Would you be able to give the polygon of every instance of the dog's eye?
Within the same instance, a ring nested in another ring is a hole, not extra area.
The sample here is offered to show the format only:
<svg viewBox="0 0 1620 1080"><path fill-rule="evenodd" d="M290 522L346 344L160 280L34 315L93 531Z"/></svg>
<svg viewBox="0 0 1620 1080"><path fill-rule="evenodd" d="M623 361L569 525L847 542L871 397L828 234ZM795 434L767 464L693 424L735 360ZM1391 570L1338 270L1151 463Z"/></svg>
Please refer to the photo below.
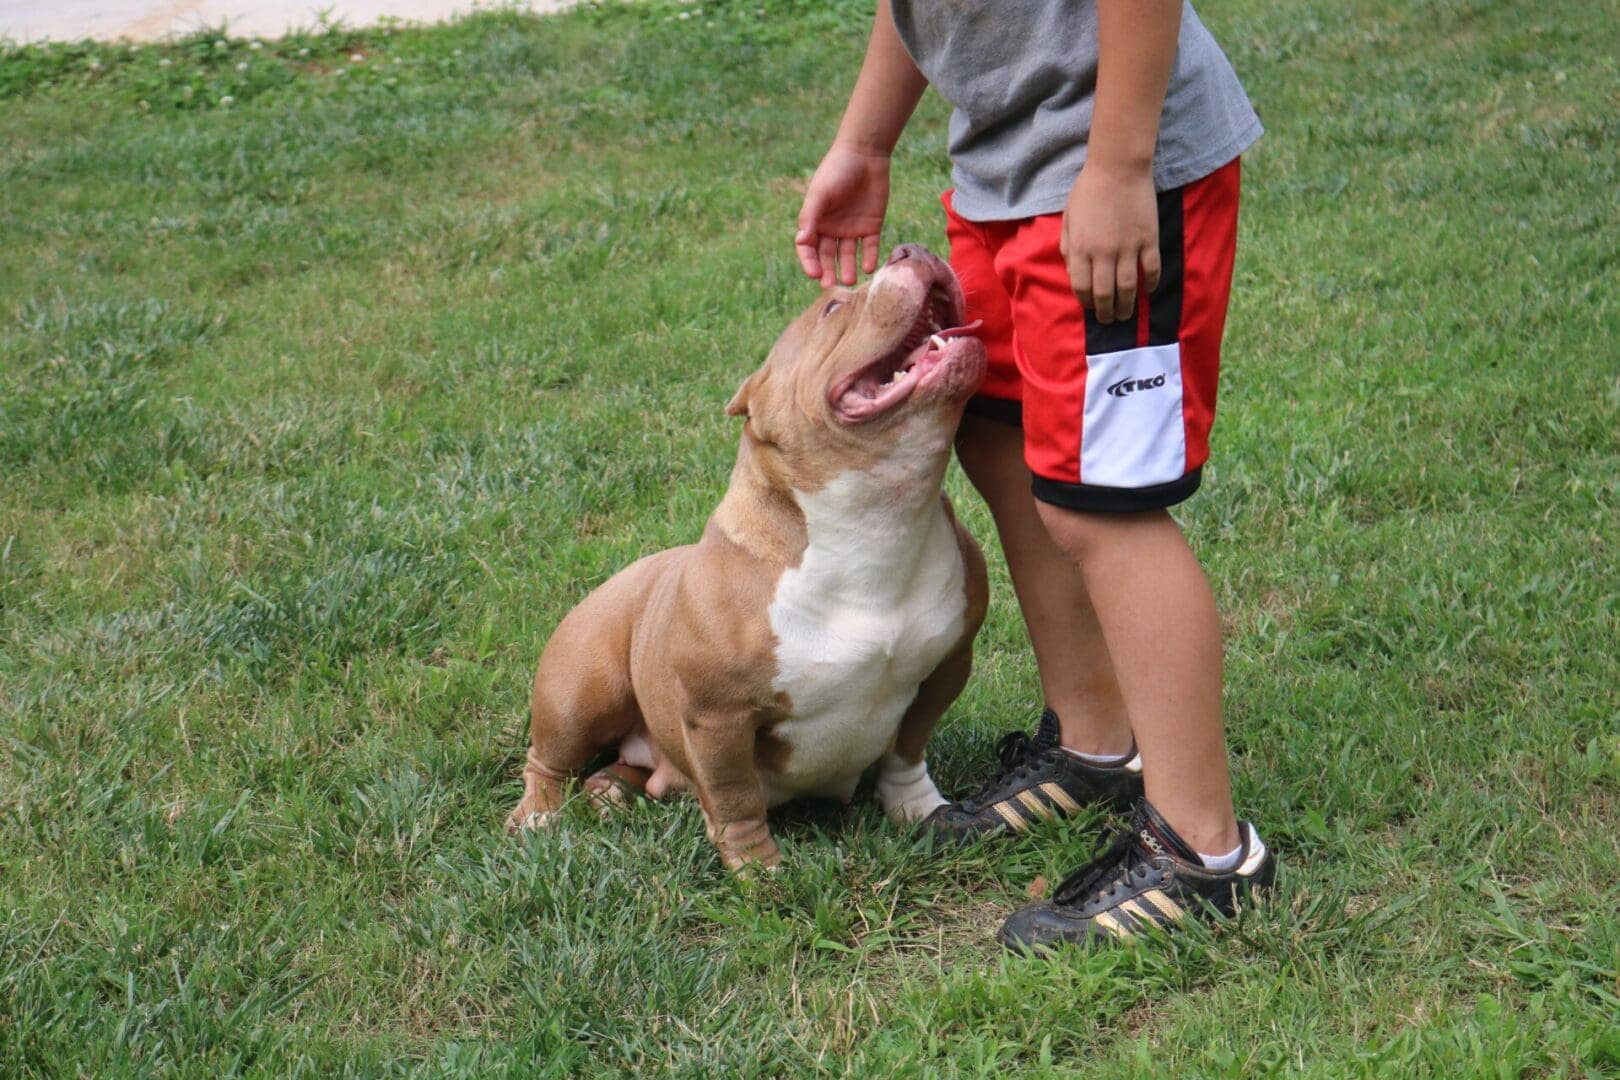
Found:
<svg viewBox="0 0 1620 1080"><path fill-rule="evenodd" d="M839 300L832 300L828 302L823 311L823 318L830 316L836 310L843 305L843 301Z"/></svg>

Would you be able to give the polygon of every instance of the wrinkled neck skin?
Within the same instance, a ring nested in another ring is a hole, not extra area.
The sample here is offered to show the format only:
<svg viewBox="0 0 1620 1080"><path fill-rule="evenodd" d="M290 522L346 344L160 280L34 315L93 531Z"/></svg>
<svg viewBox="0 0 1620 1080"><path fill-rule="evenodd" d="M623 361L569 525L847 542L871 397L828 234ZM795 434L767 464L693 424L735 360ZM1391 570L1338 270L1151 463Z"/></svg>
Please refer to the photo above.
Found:
<svg viewBox="0 0 1620 1080"><path fill-rule="evenodd" d="M761 461L761 453L750 436L744 434L726 494L710 519L710 528L717 530L728 540L762 560L782 565L797 565L806 543L805 519L790 490L773 481Z"/></svg>
<svg viewBox="0 0 1620 1080"><path fill-rule="evenodd" d="M824 585L832 598L845 594L867 600L897 594L909 586L931 536L945 518L939 494L950 457L951 431L938 417L921 415L904 422L890 451L876 460L841 468L821 466L823 479L776 476L764 466L760 450L744 436L727 494L711 520L734 543L762 557L779 559L783 565L798 566L812 546L820 563L838 568Z"/></svg>

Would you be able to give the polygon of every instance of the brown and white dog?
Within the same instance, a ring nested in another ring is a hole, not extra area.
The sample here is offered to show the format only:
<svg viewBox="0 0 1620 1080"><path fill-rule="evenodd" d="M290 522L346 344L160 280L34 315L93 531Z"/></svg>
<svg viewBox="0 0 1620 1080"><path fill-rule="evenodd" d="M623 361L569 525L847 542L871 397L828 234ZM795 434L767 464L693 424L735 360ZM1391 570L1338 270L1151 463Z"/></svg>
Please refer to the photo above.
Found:
<svg viewBox="0 0 1620 1080"><path fill-rule="evenodd" d="M781 859L766 822L766 808L801 795L850 799L864 770L878 763L877 792L887 815L897 822L918 821L944 802L927 771L923 749L937 721L964 686L988 598L984 561L976 542L956 521L941 486L964 405L984 377L985 350L963 318L963 294L948 266L921 246L901 246L865 287L829 289L782 333L763 366L744 382L725 411L747 418L729 489L697 543L644 557L600 586L562 620L544 650L535 680L524 795L508 821L512 829L546 824L563 802L565 780L605 750L619 757L584 783L598 800L617 801L638 788L655 798L691 788L700 800L709 833L729 869Z"/></svg>

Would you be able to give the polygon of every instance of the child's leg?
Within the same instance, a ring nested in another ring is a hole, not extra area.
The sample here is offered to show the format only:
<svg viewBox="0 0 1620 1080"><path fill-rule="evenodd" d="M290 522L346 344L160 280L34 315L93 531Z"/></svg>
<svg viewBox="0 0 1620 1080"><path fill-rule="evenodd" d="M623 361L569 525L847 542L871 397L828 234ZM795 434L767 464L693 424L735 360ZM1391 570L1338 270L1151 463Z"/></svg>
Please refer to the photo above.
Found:
<svg viewBox="0 0 1620 1080"><path fill-rule="evenodd" d="M1053 539L1079 568L1119 679L1119 686L1143 760L1146 796L1180 836L1201 854L1225 854L1240 843L1233 810L1221 713L1222 653L1219 622L1211 589L1177 522L1164 510L1118 514L1082 513L1040 502L1039 515Z"/></svg>
<svg viewBox="0 0 1620 1080"><path fill-rule="evenodd" d="M1021 952L1064 943L1087 944L1130 939L1152 929L1171 929L1189 918L1206 919L1233 914L1257 891L1272 886L1277 862L1252 824L1234 821L1220 713L1222 673L1220 633L1212 592L1177 523L1163 509L1116 513L1078 511L1042 503L1038 512L1056 543L1074 558L1091 592L1091 599L1115 665L1144 763L1146 791L1129 824L1093 860L1064 879L1049 896L1012 912L997 932L1000 942Z"/></svg>
<svg viewBox="0 0 1620 1080"><path fill-rule="evenodd" d="M927 823L932 834L961 840L1026 829L1043 820L1078 813L1083 807L1106 803L1122 809L1142 793L1142 771L1109 655L1082 577L1071 558L1053 542L1030 497L1033 477L1025 461L1025 437L1019 421L1021 381L1014 339L1013 298L997 261L997 251L1017 230L1016 223L974 224L955 215L948 195L944 198L953 265L967 298L969 318L978 320L990 363L985 383L963 420L957 441L958 458L991 509L1033 649L1047 706L1032 738L1027 731L1006 732L998 745L997 758L974 791L935 811Z"/></svg>
<svg viewBox="0 0 1620 1080"><path fill-rule="evenodd" d="M1064 747L1098 756L1122 755L1131 748L1132 734L1117 677L1082 576L1069 555L1054 543L1030 496L1031 475L1024 461L1022 428L980 416L965 416L956 442L960 462L991 510L1037 663L1046 704L1059 716Z"/></svg>
<svg viewBox="0 0 1620 1080"><path fill-rule="evenodd" d="M1238 167L1236 161L1199 181L1159 196L1162 282L1127 323L1101 324L1077 302L1060 248L1060 216L978 225L948 215L952 254L975 314L983 316L992 372L958 440L961 459L995 516L1049 698L1073 702L1079 741L1118 731L1093 727L1123 707L1140 753L1112 761L1064 752L1055 715L1045 715L1035 737L1010 733L997 748L1000 762L979 793L937 810L928 822L935 833L956 838L1023 828L1091 802L1119 802L1147 788L1127 830L1044 899L1010 915L998 936L1012 948L1127 938L1150 926L1235 911L1243 896L1273 882L1276 861L1252 825L1234 820L1221 717L1222 669L1220 629L1211 590L1179 527L1166 510L1197 490L1208 450L1236 231ZM998 437L991 425L999 418L1022 424L1023 470L1010 461L1018 440Z"/></svg>
<svg viewBox="0 0 1620 1080"><path fill-rule="evenodd" d="M1192 495L1199 483L1214 414L1220 350L1236 240L1238 166L1236 161L1208 177L1159 197L1162 280L1129 322L1104 324L1079 306L1058 247L1059 221L1033 218L998 253L1010 279L1022 396L1025 445L1040 521L1083 578L1142 757L1146 795L1175 831L1202 854L1225 854L1237 845L1221 717L1222 659L1219 624L1210 588L1185 537L1165 509Z"/></svg>

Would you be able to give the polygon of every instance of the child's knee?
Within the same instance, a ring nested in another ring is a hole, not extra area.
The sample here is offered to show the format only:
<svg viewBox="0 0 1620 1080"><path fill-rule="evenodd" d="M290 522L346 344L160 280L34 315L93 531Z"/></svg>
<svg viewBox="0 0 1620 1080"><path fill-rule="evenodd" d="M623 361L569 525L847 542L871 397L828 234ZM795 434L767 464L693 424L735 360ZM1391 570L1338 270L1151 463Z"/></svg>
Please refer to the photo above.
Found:
<svg viewBox="0 0 1620 1080"><path fill-rule="evenodd" d="M975 488L988 499L1017 487L1017 495L1027 492L1028 479L1027 468L1024 463L1022 429L980 417L970 415L964 417L956 437L955 446L958 459Z"/></svg>
<svg viewBox="0 0 1620 1080"><path fill-rule="evenodd" d="M1166 522L1176 527L1166 511L1155 510L1124 513L1075 510L1036 499L1037 513L1050 536L1070 557L1082 562L1098 558L1139 543L1144 529L1162 528Z"/></svg>

